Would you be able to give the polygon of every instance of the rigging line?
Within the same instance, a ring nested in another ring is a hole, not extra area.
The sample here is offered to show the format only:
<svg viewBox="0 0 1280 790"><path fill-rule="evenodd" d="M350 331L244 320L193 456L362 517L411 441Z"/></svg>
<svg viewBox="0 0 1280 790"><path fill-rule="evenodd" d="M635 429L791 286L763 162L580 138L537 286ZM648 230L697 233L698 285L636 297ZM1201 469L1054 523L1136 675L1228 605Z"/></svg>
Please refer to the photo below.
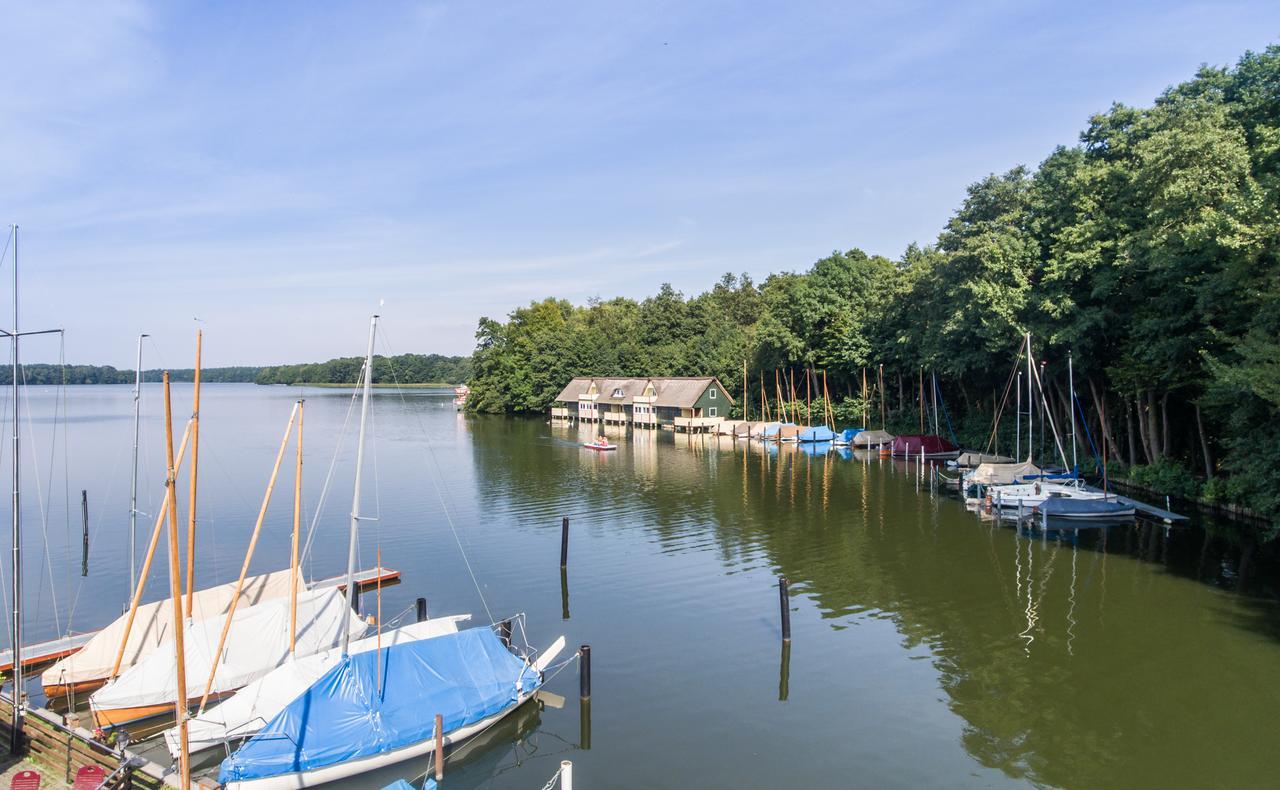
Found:
<svg viewBox="0 0 1280 790"><path fill-rule="evenodd" d="M336 468L337 461L340 456L348 433L350 421L353 413L362 381L363 371L358 376L357 385L352 394L347 411L329 467L326 474L319 499L310 523L301 556L300 564L311 560L310 553L317 526L322 515Z"/></svg>
<svg viewBox="0 0 1280 790"><path fill-rule="evenodd" d="M71 632L74 609L74 602L78 601L80 590L84 585L83 576L77 578L74 574L74 562L71 550L70 479L69 448L69 435L71 423L69 417L69 403L67 395L67 367L65 359L65 331L59 334L59 364L61 372L61 382L59 388L63 417L63 466L64 488L65 537L68 554L68 563L67 572L69 580L76 580L74 584L67 585L75 589L67 614L67 632ZM82 562L87 558L82 556Z"/></svg>
<svg viewBox="0 0 1280 790"><path fill-rule="evenodd" d="M60 637L62 634L48 536L48 514L40 471L40 460L37 455L37 450L27 376L26 366L20 366L22 381L21 396L25 402L32 463L32 470L36 486L37 503L40 513L40 520L45 563L41 570L41 577L37 587L37 612L41 611L44 588L45 574L47 568L55 629ZM50 444L56 449L56 437ZM54 428L56 436L56 405Z"/></svg>
<svg viewBox="0 0 1280 790"><path fill-rule="evenodd" d="M492 622L493 616L466 550L463 545L446 498L440 484L443 473L429 436L422 422L420 413L416 410L411 410L422 434L427 450L427 454L435 468L436 474L430 476L434 489L454 539L469 575L479 596L487 618ZM396 384L396 390L403 406L410 412L394 363L384 323L382 331L384 348L387 352L388 367Z"/></svg>

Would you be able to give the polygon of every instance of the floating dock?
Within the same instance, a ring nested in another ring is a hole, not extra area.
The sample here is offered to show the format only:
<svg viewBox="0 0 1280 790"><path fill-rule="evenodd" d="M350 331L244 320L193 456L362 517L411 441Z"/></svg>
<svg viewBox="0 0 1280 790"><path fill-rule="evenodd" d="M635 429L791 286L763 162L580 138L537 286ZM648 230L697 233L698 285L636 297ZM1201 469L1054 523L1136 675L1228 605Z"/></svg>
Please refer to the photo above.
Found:
<svg viewBox="0 0 1280 790"><path fill-rule="evenodd" d="M59 660L76 652L98 632L93 631L70 635L41 643L23 646L23 668L29 669ZM387 568L372 568L358 571L354 576L357 591L362 592L380 586L398 583L402 574L398 571ZM311 589L323 589L334 588L345 590L346 577L343 575L315 582ZM13 668L13 657L11 649L0 650L0 672L10 672Z"/></svg>

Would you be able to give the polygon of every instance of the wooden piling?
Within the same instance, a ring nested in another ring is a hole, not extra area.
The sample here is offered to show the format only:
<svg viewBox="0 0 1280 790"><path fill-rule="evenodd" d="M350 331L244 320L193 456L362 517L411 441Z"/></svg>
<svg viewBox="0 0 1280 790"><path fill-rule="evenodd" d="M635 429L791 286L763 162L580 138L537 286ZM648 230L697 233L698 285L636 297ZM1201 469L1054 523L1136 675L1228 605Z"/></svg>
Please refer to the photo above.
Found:
<svg viewBox="0 0 1280 790"><path fill-rule="evenodd" d="M579 655L580 661L580 697L584 700L589 700L591 696L591 649L589 645L585 644L580 647Z"/></svg>
<svg viewBox="0 0 1280 790"><path fill-rule="evenodd" d="M791 642L790 610L789 603L789 582L786 576L779 576L778 582L780 599L782 638L784 642Z"/></svg>
<svg viewBox="0 0 1280 790"><path fill-rule="evenodd" d="M428 619L427 610L427 600L423 596L416 599L416 622L422 622Z"/></svg>
<svg viewBox="0 0 1280 790"><path fill-rule="evenodd" d="M569 535L569 519L566 515L562 520L561 546L560 559L560 568L567 568L568 545Z"/></svg>
<svg viewBox="0 0 1280 790"><path fill-rule="evenodd" d="M435 780L438 782L442 781L443 777L444 745L443 726L442 714L437 713L435 716L435 749L434 753L435 773Z"/></svg>

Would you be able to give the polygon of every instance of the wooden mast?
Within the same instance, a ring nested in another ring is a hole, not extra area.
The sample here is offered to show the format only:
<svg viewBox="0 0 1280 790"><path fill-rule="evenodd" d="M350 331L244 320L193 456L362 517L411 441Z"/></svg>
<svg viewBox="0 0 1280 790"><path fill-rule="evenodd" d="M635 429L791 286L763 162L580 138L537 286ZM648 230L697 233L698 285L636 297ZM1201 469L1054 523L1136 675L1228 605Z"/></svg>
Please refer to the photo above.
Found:
<svg viewBox="0 0 1280 790"><path fill-rule="evenodd" d="M878 370L878 386L880 398L881 424L881 431L885 430L886 424L885 393L885 389L883 371L883 364L880 362Z"/></svg>
<svg viewBox="0 0 1280 790"><path fill-rule="evenodd" d="M863 428L869 430L869 396L865 365L862 369L862 388L863 412Z"/></svg>
<svg viewBox="0 0 1280 790"><path fill-rule="evenodd" d="M303 463L303 416L304 401L298 400L298 423L294 499L292 546L291 551L290 602L290 654L295 652L297 625L297 595L299 571L298 553L301 515L301 494Z"/></svg>
<svg viewBox="0 0 1280 790"><path fill-rule="evenodd" d="M170 590L173 609L173 630L176 659L177 691L174 713L178 728L180 749L179 774L181 790L190 790L190 771L187 722L187 689L185 667L184 627L182 605L181 565L179 558L178 525L176 507L176 473L173 445L172 414L168 371L163 374L166 431L167 487L169 535Z"/></svg>
<svg viewBox="0 0 1280 790"><path fill-rule="evenodd" d="M919 372L919 411L920 433L924 435L925 427L925 403L923 385L923 366L921 366Z"/></svg>
<svg viewBox="0 0 1280 790"><path fill-rule="evenodd" d="M761 391L761 419L767 423L769 420L769 415L765 387L765 382L762 374L760 383Z"/></svg>
<svg viewBox="0 0 1280 790"><path fill-rule="evenodd" d="M749 421L748 378L748 372L747 361L744 357L743 364L744 373L743 390L743 422Z"/></svg>
<svg viewBox="0 0 1280 790"><path fill-rule="evenodd" d="M194 379L193 410L191 418L192 432L192 463L190 468L189 489L189 511L187 537L186 600L186 617L190 619L193 615L194 587L195 540L197 508L197 485L199 438L199 424L201 373L202 332L198 329Z"/></svg>
<svg viewBox="0 0 1280 790"><path fill-rule="evenodd" d="M812 422L811 405L813 372L811 367L806 369L806 422L811 426Z"/></svg>
<svg viewBox="0 0 1280 790"><path fill-rule="evenodd" d="M216 649L210 654L215 657L221 655L236 611L243 586L277 478L299 408L301 402L295 402L287 427L278 452L242 567L224 622ZM211 663L210 670L202 696L198 713L204 713L219 664L216 660Z"/></svg>
<svg viewBox="0 0 1280 790"><path fill-rule="evenodd" d="M112 680L118 675L133 623L139 607L154 556L171 504L166 487L166 494L155 523L145 559L138 577L135 593L132 599L120 645L108 680ZM175 464L175 472L180 469L190 434L191 424L188 422L181 441Z"/></svg>

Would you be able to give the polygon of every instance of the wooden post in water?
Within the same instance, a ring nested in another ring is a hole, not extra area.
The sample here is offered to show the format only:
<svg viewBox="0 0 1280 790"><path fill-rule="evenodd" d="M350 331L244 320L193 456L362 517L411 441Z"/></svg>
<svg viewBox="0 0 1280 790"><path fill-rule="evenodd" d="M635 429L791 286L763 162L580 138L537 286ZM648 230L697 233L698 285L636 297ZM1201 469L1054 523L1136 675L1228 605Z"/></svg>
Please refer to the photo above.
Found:
<svg viewBox="0 0 1280 790"><path fill-rule="evenodd" d="M416 622L422 622L428 619L427 610L427 600L423 596L416 599Z"/></svg>
<svg viewBox="0 0 1280 790"><path fill-rule="evenodd" d="M591 697L591 650L590 645L585 644L580 647L579 655L580 661L580 698L588 701Z"/></svg>
<svg viewBox="0 0 1280 790"><path fill-rule="evenodd" d="M560 566L562 569L567 568L568 545L569 537L569 518L565 515L562 520L561 546L560 559Z"/></svg>
<svg viewBox="0 0 1280 790"><path fill-rule="evenodd" d="M442 781L443 777L444 744L443 739L443 723L442 714L437 713L435 716L434 726L435 730L435 749L434 753L435 771L435 778L437 782Z"/></svg>
<svg viewBox="0 0 1280 790"><path fill-rule="evenodd" d="M789 603L789 582L786 576L779 576L778 582L780 599L781 618L782 638L784 643L789 643L791 639L790 610Z"/></svg>

